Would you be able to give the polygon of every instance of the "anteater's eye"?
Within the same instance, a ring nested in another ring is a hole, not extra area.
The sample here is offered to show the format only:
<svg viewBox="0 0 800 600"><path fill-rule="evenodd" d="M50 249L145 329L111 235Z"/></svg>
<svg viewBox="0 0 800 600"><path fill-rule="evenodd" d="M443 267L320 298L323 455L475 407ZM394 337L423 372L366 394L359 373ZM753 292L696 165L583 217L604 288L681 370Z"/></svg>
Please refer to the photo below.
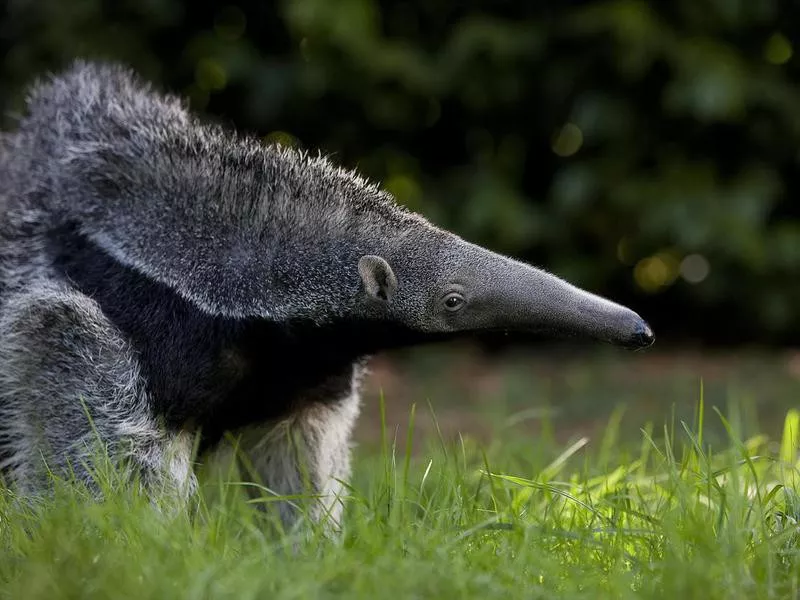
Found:
<svg viewBox="0 0 800 600"><path fill-rule="evenodd" d="M465 301L462 295L454 292L447 295L444 300L444 304L447 310L452 311L456 311L460 309L464 305Z"/></svg>

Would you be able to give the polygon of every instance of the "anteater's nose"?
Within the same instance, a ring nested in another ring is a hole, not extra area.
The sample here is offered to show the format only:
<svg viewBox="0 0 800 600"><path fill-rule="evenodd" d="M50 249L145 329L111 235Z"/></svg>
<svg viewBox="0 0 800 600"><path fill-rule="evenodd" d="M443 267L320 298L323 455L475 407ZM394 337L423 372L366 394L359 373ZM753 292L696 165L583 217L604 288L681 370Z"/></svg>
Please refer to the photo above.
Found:
<svg viewBox="0 0 800 600"><path fill-rule="evenodd" d="M644 320L640 319L635 328L634 333L630 339L628 346L637 349L649 347L655 342L655 336L652 329Z"/></svg>

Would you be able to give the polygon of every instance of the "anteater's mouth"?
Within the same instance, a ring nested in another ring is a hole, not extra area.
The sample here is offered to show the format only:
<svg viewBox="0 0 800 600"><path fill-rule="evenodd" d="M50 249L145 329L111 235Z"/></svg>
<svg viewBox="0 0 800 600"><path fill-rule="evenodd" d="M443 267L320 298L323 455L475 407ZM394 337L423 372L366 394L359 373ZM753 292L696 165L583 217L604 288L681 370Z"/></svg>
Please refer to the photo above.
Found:
<svg viewBox="0 0 800 600"><path fill-rule="evenodd" d="M506 327L490 328L474 331L466 331L449 334L443 334L443 339L466 338L473 337L481 339L504 340L524 342L528 340L539 343L549 340L569 339L590 340L619 347L633 351L641 351L653 345L655 341L655 336L650 326L646 322L641 321L630 336L625 339L588 336L584 333L572 329L568 327L551 324L532 325L521 328L510 328Z"/></svg>

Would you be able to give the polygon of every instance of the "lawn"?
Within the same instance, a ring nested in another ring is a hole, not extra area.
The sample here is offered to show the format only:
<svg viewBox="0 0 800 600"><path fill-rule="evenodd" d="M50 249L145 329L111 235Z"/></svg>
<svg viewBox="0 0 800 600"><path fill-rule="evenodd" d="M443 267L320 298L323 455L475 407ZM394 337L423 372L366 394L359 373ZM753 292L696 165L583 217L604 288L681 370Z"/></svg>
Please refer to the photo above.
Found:
<svg viewBox="0 0 800 600"><path fill-rule="evenodd" d="M105 475L105 501L91 501L79 487L58 483L53 497L32 508L6 492L0 495L0 532L3 554L0 564L0 596L13 599L62 598L487 598L795 598L800 594L800 510L798 456L800 413L792 408L768 411L775 435L755 434L750 416L755 409L730 391L726 402L713 402L697 377L690 409L662 406L661 420L643 420L636 425L621 411L606 402L603 428L594 413L586 433L540 411L534 436L528 419L514 419L504 401L476 435L444 433L455 426L439 421L436 398L409 405L401 422L388 392L367 394L366 424L379 420L373 431L362 432L343 535L331 540L318 530L276 533L267 517L248 503L235 476L205 475L199 500L187 513L158 508ZM447 414L455 399L440 403Z"/></svg>

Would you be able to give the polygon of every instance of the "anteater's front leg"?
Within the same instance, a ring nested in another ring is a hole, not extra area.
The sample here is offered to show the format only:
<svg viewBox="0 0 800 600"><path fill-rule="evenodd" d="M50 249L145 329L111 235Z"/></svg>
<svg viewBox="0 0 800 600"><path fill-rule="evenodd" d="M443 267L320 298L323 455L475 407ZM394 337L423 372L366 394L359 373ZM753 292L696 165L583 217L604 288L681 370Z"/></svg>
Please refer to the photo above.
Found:
<svg viewBox="0 0 800 600"><path fill-rule="evenodd" d="M135 467L153 495L167 491L185 497L195 486L191 465L192 440L188 435L168 432L160 426L154 416L136 358L127 341L91 298L72 290L47 285L7 299L0 322L0 467L11 483L28 493L40 492L47 487L49 474L76 478L94 487L92 460L104 449L116 464L124 462Z"/></svg>
<svg viewBox="0 0 800 600"><path fill-rule="evenodd" d="M353 367L352 374L348 375L348 385L331 396L322 399L318 391L300 403L300 408L285 418L272 422L246 428L238 435L238 450L245 471L266 488L262 495L268 510L275 505L284 527L292 528L303 516L314 522L320 522L332 531L340 529L346 491L344 483L348 482L351 472L351 434L360 409L359 387L362 368L360 363ZM270 501L274 495L290 497L284 500Z"/></svg>

